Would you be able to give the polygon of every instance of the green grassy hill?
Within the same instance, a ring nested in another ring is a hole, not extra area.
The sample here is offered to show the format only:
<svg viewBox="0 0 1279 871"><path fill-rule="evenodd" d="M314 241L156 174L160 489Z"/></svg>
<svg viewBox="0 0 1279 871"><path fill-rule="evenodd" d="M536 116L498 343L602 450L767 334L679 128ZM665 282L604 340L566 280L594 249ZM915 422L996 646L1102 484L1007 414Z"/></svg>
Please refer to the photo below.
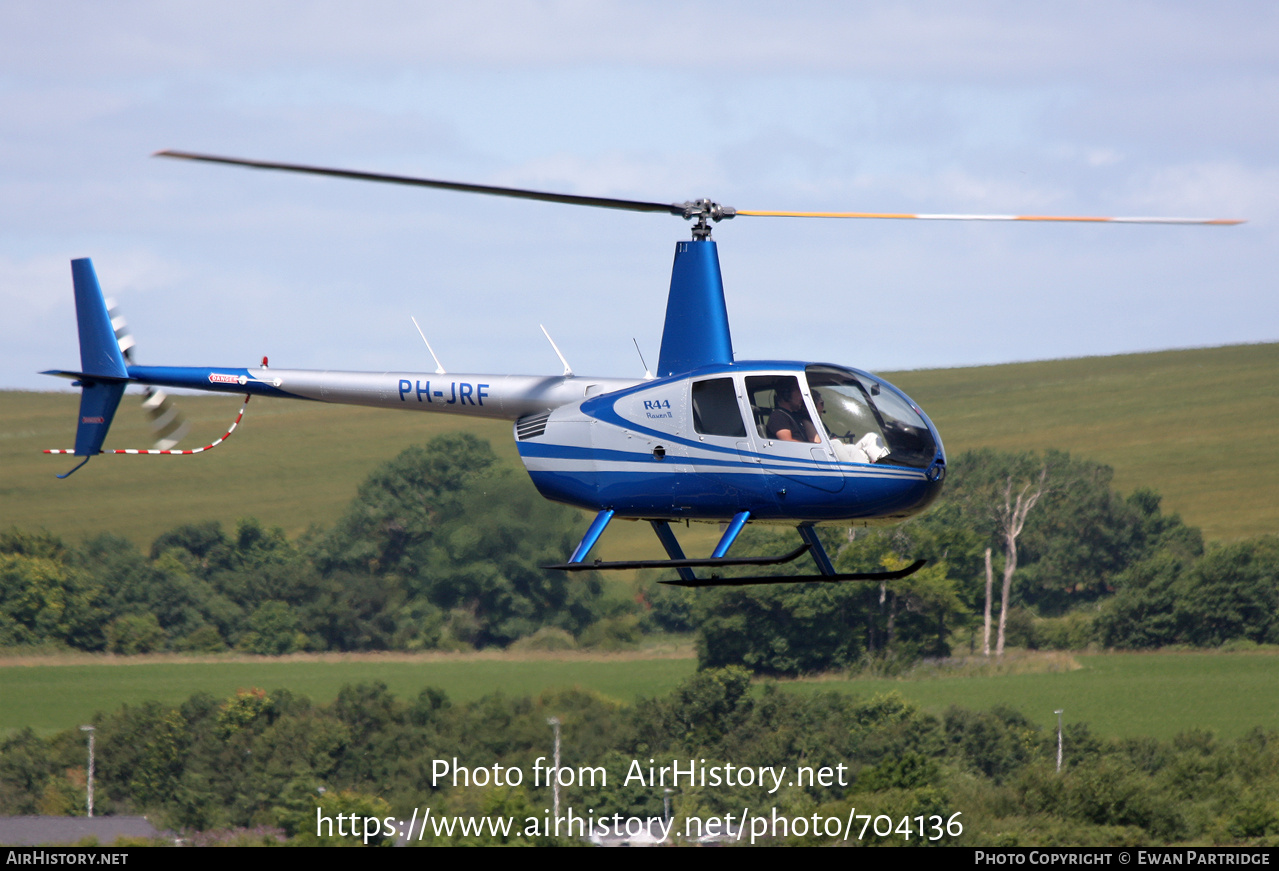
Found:
<svg viewBox="0 0 1279 871"><path fill-rule="evenodd" d="M1279 398L1279 344L1263 344L955 369L904 372L888 376L924 408L938 427L950 454L977 447L1016 450L1055 448L1114 467L1114 487L1125 493L1142 486L1152 487L1164 495L1164 510L1179 512L1188 523L1202 528L1208 538L1222 540L1279 532Z"/></svg>
<svg viewBox="0 0 1279 871"><path fill-rule="evenodd" d="M884 373L929 412L952 455L977 446L1014 450L1056 447L1114 466L1119 490L1151 485L1165 496L1164 506L1219 540L1279 531L1279 406L1279 343L959 369ZM53 478L73 465L69 458L42 455L41 449L71 446L78 399L74 393L0 392L0 526L43 527L71 538L108 530L146 545L161 532L181 523L217 519L228 525L248 514L293 533L335 521L370 470L408 445L463 428L489 440L503 458L518 464L509 424L256 398L250 405L244 423L229 443L206 455L191 457L102 456L65 482ZM182 410L192 422L190 446L221 436L239 408L239 397L181 397ZM646 524L617 523L601 542L601 553L610 558L661 554ZM125 399L107 447L146 447L150 442L136 400ZM692 553L708 550L718 531L695 526L686 544Z"/></svg>

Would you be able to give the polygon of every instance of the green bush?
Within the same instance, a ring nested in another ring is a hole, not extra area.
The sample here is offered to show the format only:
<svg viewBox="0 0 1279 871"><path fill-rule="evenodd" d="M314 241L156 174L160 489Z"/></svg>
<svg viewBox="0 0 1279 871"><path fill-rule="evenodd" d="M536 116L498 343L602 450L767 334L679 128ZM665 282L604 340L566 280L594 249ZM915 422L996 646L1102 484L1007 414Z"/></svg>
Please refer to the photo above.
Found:
<svg viewBox="0 0 1279 871"><path fill-rule="evenodd" d="M1096 640L1096 610L1075 610L1058 617L1036 618L1032 626L1033 648L1045 650L1083 650Z"/></svg>
<svg viewBox="0 0 1279 871"><path fill-rule="evenodd" d="M105 632L108 650L113 653L128 655L152 652L164 648L167 635L154 614L140 614L128 615L116 618L107 627Z"/></svg>

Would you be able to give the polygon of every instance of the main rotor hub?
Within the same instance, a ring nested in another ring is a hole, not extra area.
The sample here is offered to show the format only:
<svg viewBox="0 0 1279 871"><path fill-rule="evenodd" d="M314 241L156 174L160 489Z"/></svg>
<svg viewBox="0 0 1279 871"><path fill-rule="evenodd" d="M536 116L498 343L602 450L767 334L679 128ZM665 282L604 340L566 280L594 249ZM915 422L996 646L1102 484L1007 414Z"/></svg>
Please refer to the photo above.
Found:
<svg viewBox="0 0 1279 871"><path fill-rule="evenodd" d="M734 217L737 213L733 207L726 207L707 198L702 198L697 200L687 201L681 204L676 204L677 208L682 209L682 215L687 220L697 219L692 229L692 235L695 240L702 240L709 239L711 235L711 228L707 220L717 222Z"/></svg>

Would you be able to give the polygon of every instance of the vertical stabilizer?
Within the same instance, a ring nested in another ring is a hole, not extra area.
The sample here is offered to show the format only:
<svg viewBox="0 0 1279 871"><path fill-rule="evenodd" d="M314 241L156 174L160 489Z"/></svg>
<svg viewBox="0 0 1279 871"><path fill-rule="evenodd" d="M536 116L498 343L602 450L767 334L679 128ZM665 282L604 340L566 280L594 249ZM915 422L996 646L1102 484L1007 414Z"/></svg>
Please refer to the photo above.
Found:
<svg viewBox="0 0 1279 871"><path fill-rule="evenodd" d="M89 457L100 452L129 377L107 307L90 258L72 260L72 268L81 356L81 400L74 455Z"/></svg>
<svg viewBox="0 0 1279 871"><path fill-rule="evenodd" d="M91 261L88 257L71 261L81 356L81 371L86 374L127 380L128 375L108 309Z"/></svg>
<svg viewBox="0 0 1279 871"><path fill-rule="evenodd" d="M677 242L657 373L660 378L708 365L733 363L733 353L722 280L716 245L712 239Z"/></svg>

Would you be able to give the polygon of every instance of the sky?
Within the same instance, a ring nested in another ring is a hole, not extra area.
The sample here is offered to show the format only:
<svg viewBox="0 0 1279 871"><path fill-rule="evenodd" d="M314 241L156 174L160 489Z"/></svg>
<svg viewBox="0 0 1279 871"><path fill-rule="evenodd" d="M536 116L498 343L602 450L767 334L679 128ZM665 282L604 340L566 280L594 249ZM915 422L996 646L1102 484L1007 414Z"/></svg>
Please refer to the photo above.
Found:
<svg viewBox="0 0 1279 871"><path fill-rule="evenodd" d="M38 371L79 365L69 260L88 256L136 335L138 362L157 365L253 366L266 354L277 368L433 371L434 366L409 318L414 315L449 372L558 374L562 367L537 326L543 323L578 374L637 378L656 362L674 245L689 233L681 219L201 165L151 157L163 148L671 203L704 196L741 209L1027 214L1152 215L1248 219L1238 228L738 218L715 226L737 359L801 359L889 371L1279 340L1279 5L1261 2L896 3L368 2L12 2L0 8L0 389L66 389Z"/></svg>

